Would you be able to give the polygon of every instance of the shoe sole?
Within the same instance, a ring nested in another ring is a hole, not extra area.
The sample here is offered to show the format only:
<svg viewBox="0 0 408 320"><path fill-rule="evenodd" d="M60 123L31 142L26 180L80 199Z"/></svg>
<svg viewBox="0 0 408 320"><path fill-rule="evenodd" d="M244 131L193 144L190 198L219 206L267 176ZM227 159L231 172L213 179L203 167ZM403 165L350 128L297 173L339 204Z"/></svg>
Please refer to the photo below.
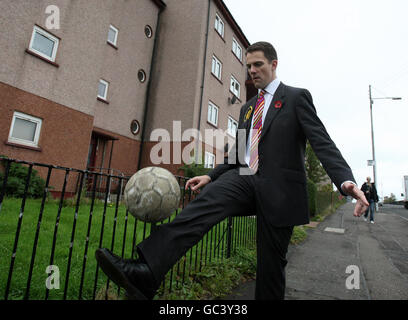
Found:
<svg viewBox="0 0 408 320"><path fill-rule="evenodd" d="M109 278L111 280L120 287L124 288L126 291L126 297L130 300L148 300L146 296L138 289L132 285L127 277L124 273L117 269L114 263L111 259L111 256L102 250L98 249L95 254L97 260L99 265L103 271Z"/></svg>

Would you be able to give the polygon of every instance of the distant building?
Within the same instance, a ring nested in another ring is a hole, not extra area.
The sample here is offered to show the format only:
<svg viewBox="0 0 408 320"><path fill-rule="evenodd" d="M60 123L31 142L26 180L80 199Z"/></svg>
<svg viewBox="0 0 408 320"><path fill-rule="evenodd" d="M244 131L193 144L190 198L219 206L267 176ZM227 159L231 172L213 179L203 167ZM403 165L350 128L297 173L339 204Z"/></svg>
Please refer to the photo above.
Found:
<svg viewBox="0 0 408 320"><path fill-rule="evenodd" d="M166 0L166 7L161 16L156 59L154 61L154 69L151 92L147 114L142 166L152 165L149 156L152 148L157 142L148 140L155 128L163 128L169 131L174 138L173 121L181 121L181 132L191 128L199 130L202 138L201 142L203 161L206 167L214 167L216 156L223 157L224 147L227 140L220 144L217 149L214 144L205 144L205 129L219 130L234 138L238 123L240 106L247 101L245 51L249 43L242 31L223 2L219 0L204 1L200 0ZM165 167L175 172L180 165L172 164ZM183 147L189 144L190 140L183 140ZM170 150L173 150L173 139L170 144Z"/></svg>
<svg viewBox="0 0 408 320"><path fill-rule="evenodd" d="M173 121L180 121L182 131L191 128L199 130L204 138L205 129L220 129L233 136L237 126L240 106L247 100L247 74L245 66L245 51L249 42L223 2L219 0L148 0L74 1L56 1L59 11L60 29L47 29L48 3L31 1L3 1L0 5L0 23L4 32L0 40L0 97L0 154L13 158L80 169L87 169L129 175L142 167L151 165L150 152L157 141L150 141L151 133L158 128L167 129L173 138ZM202 142L205 166L214 166L216 151L215 146ZM175 173L181 164L162 165ZM56 175L50 184L61 185L62 175ZM73 181L67 189L74 191ZM225 142L218 150L222 155ZM190 142L184 141L183 147Z"/></svg>

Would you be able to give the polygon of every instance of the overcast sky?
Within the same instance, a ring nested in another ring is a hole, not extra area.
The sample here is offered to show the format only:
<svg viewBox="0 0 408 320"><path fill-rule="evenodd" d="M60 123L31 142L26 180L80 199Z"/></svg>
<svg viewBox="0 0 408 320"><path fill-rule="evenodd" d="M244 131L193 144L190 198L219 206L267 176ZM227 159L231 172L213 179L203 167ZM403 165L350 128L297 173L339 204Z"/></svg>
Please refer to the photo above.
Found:
<svg viewBox="0 0 408 320"><path fill-rule="evenodd" d="M367 166L367 160L372 158L370 116L369 87L371 83L373 97L402 97L402 101L384 100L374 100L373 110L375 153L377 164L377 187L379 196L386 196L393 192L399 200L403 191L403 176L408 174L408 24L407 20L408 8L408 0L346 0L338 1L314 0L224 0L235 19L250 42L267 41L274 45L278 53L278 78L287 85L307 88L312 94L317 111L327 130L353 171L357 183L360 187L368 175L373 177L372 168Z"/></svg>

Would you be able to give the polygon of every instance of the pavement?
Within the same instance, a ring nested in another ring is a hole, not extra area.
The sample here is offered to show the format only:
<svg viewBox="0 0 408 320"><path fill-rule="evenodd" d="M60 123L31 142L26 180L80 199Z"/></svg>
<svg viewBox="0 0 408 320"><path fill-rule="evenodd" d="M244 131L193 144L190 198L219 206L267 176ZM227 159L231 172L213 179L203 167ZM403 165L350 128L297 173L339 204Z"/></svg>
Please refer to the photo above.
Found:
<svg viewBox="0 0 408 320"><path fill-rule="evenodd" d="M382 207L376 212L374 224L364 221L363 217L358 218L353 216L354 204L350 202L342 206L335 212L327 217L324 221L317 224L310 224L307 229L307 239L299 245L290 245L287 256L288 264L286 268L286 285L285 300L408 300L408 219L399 214L391 207ZM232 294L224 299L231 300L254 300L255 281L249 281L236 288ZM402 207L397 209L403 211Z"/></svg>

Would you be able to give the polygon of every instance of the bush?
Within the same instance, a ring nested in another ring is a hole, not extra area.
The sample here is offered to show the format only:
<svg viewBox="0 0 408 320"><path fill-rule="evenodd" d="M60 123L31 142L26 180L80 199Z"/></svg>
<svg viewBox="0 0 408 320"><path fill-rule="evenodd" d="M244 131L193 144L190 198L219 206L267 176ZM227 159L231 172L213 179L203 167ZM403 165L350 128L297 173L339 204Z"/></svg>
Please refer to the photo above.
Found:
<svg viewBox="0 0 408 320"><path fill-rule="evenodd" d="M197 164L193 163L188 165L186 164L178 168L178 172L181 171L185 172L184 173L184 177L192 178L192 177L204 175L208 173L208 172L212 170L210 168L206 168L205 169L204 164Z"/></svg>
<svg viewBox="0 0 408 320"><path fill-rule="evenodd" d="M290 241L291 244L299 244L305 240L307 236L307 232L305 230L303 226L295 226L293 230L293 232Z"/></svg>
<svg viewBox="0 0 408 320"><path fill-rule="evenodd" d="M316 212L317 205L316 200L317 188L315 184L312 180L308 179L307 180L307 188L308 196L309 208L309 212L311 217L315 216Z"/></svg>
<svg viewBox="0 0 408 320"><path fill-rule="evenodd" d="M20 198L24 196L25 187L29 168L18 163L13 162L10 166L5 191L6 196L18 197ZM27 197L37 198L41 197L43 194L45 186L45 180L38 176L38 171L33 169L31 174L29 188L28 186ZM0 171L0 188L2 188L4 179L4 173ZM5 165L5 160L2 160L4 167Z"/></svg>

